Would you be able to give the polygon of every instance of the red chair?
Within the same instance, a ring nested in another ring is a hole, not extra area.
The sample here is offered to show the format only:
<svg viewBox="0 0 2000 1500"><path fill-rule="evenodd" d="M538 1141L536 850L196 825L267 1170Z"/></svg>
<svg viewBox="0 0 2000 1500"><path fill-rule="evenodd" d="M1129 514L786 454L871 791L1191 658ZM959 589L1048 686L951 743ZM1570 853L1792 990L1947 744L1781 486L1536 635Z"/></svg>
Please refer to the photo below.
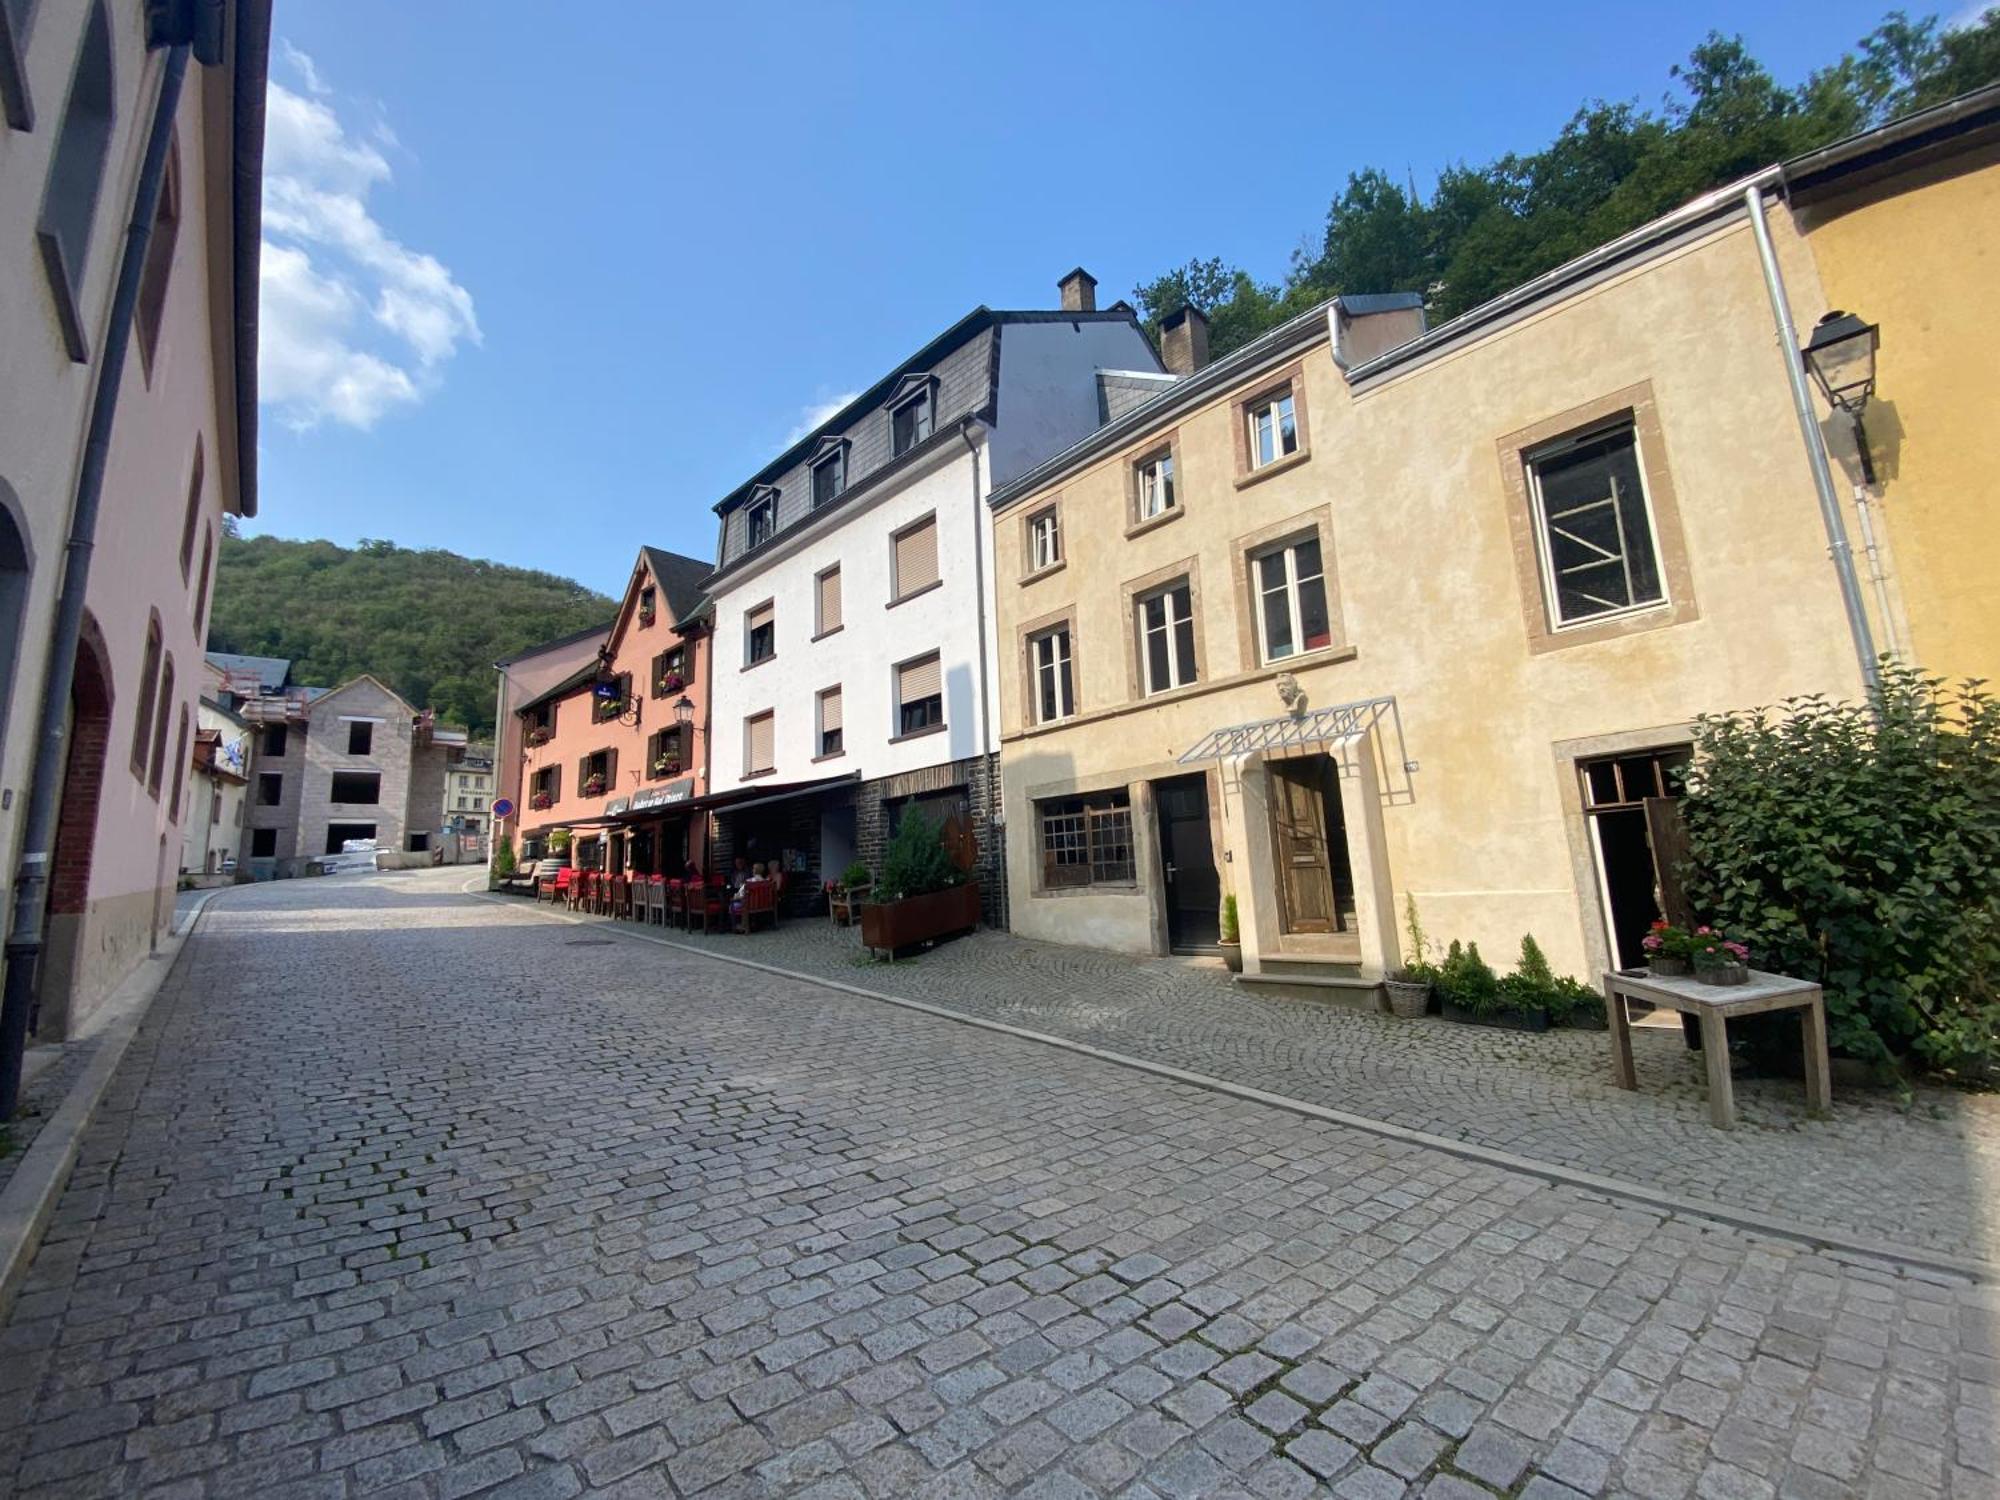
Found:
<svg viewBox="0 0 2000 1500"><path fill-rule="evenodd" d="M775 884L771 880L753 878L745 884L741 900L732 912L732 929L747 936L759 920L767 921L774 929L776 924L775 902L777 893Z"/></svg>
<svg viewBox="0 0 2000 1500"><path fill-rule="evenodd" d="M615 919L630 919L630 881L622 874L614 874L609 877L607 913Z"/></svg>
<svg viewBox="0 0 2000 1500"><path fill-rule="evenodd" d="M691 932L699 922L701 931L706 934L718 925L726 925L727 914L723 887L717 882L708 884L688 883L685 892L683 910L683 925Z"/></svg>
<svg viewBox="0 0 2000 1500"><path fill-rule="evenodd" d="M576 877L578 872L568 866L564 866L556 873L554 898L573 911L578 906L580 885Z"/></svg>

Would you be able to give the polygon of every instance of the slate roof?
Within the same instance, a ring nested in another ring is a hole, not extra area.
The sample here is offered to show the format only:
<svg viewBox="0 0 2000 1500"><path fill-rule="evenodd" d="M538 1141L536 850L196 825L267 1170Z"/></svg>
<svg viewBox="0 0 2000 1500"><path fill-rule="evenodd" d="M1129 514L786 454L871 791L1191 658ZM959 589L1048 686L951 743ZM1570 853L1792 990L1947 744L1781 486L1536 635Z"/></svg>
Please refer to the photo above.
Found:
<svg viewBox="0 0 2000 1500"><path fill-rule="evenodd" d="M260 687L266 692L279 692L288 682L292 665L290 660L232 653L208 652L205 659L223 672L232 674L256 672Z"/></svg>
<svg viewBox="0 0 2000 1500"><path fill-rule="evenodd" d="M700 585L714 569L713 561L688 556L644 545L640 552L663 594L667 613L676 622L685 621L699 611L707 600Z"/></svg>

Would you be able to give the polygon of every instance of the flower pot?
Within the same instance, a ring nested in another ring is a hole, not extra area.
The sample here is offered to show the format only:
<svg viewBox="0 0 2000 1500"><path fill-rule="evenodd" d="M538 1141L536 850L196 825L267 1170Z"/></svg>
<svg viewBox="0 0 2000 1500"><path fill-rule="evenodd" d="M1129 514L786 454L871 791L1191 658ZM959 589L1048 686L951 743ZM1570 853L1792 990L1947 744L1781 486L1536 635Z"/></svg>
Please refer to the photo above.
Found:
<svg viewBox="0 0 2000 1500"><path fill-rule="evenodd" d="M1226 967L1229 972L1241 974L1243 967L1241 941L1223 941L1218 943Z"/></svg>
<svg viewBox="0 0 2000 1500"><path fill-rule="evenodd" d="M1690 971L1690 965L1687 959L1679 957L1658 956L1647 958L1647 968L1652 977L1686 977Z"/></svg>
<svg viewBox="0 0 2000 1500"><path fill-rule="evenodd" d="M963 885L889 902L862 905L862 942L868 949L894 951L976 928L980 918L980 888L978 882L968 882Z"/></svg>
<svg viewBox="0 0 2000 1500"><path fill-rule="evenodd" d="M1471 1011L1446 1000L1442 1008L1445 1019L1464 1024L1536 1033L1546 1032L1549 1028L1549 1017L1545 1011L1501 1011L1485 1013Z"/></svg>
<svg viewBox="0 0 2000 1500"><path fill-rule="evenodd" d="M1697 963L1694 969L1694 978L1700 983L1715 986L1741 985L1747 981L1749 972L1745 963L1732 961L1727 963Z"/></svg>
<svg viewBox="0 0 2000 1500"><path fill-rule="evenodd" d="M1399 1019L1420 1019L1428 1013L1431 989L1430 983L1385 979L1383 983L1391 1013Z"/></svg>

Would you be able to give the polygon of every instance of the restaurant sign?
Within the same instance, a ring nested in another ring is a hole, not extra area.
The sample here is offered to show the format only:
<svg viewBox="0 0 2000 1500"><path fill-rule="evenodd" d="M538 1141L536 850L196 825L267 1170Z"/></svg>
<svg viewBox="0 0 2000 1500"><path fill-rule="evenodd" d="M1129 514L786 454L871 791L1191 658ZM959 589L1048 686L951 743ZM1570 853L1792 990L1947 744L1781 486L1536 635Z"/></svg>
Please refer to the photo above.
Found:
<svg viewBox="0 0 2000 1500"><path fill-rule="evenodd" d="M662 786L646 788L635 793L630 799L629 810L635 813L674 805L690 800L693 794L694 778L690 776L666 783Z"/></svg>
<svg viewBox="0 0 2000 1500"><path fill-rule="evenodd" d="M615 816L626 812L630 803L630 799L622 798L615 798L610 800L605 804L604 811L605 816Z"/></svg>

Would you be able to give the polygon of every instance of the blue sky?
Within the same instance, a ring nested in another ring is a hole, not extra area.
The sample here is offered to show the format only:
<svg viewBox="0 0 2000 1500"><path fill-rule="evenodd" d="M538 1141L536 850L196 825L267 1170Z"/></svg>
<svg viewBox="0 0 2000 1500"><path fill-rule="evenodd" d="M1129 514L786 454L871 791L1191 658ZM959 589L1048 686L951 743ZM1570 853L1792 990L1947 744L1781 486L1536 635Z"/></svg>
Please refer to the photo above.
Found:
<svg viewBox="0 0 2000 1500"><path fill-rule="evenodd" d="M1878 22L1887 4L1793 3L1377 7L895 3L679 8L627 0L552 7L509 0L290 0L278 7L267 184L261 511L250 531L438 546L619 588L639 543L710 555L714 501L776 453L818 409L874 379L972 306L1051 307L1056 277L1080 261L1099 278L1102 303L1189 256L1219 255L1275 280L1352 169L1374 164L1427 185L1439 165L1540 146L1590 96L1658 103L1670 68L1711 27L1735 32L1787 83L1833 58Z"/></svg>

